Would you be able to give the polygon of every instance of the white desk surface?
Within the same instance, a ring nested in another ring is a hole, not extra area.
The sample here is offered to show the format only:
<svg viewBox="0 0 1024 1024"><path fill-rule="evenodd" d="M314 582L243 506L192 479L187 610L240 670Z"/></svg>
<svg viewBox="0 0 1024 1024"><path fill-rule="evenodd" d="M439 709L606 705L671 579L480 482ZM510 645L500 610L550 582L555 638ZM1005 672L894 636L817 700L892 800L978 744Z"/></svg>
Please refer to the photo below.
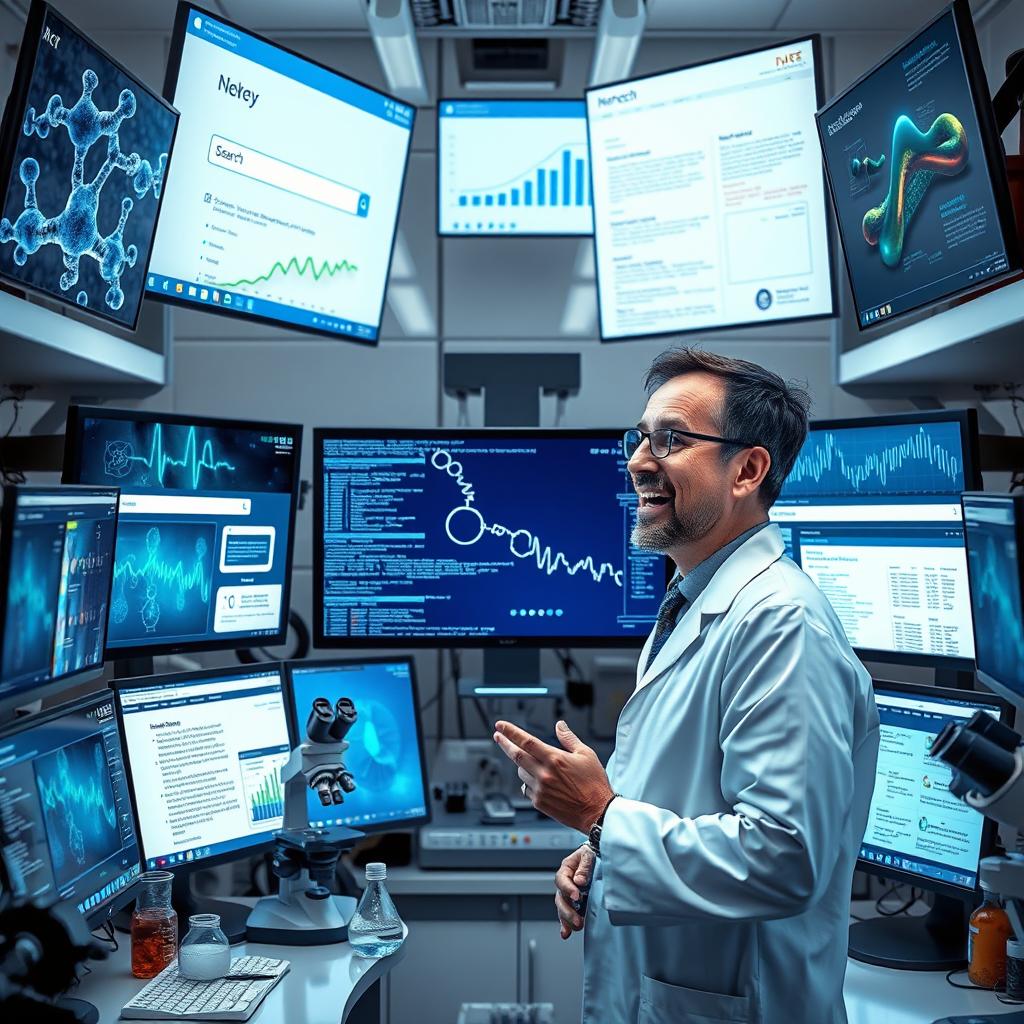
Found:
<svg viewBox="0 0 1024 1024"><path fill-rule="evenodd" d="M265 999L250 1020L251 1024L343 1024L359 999L373 983L385 975L403 957L405 946L388 958L366 959L354 955L351 946L346 943L308 947L245 943L231 947L233 957L252 954L292 961L289 972ZM80 985L67 993L71 997L87 1000L99 1010L100 1024L110 1024L118 1020L122 1006L148 983L131 976L129 936L118 934L120 949L102 962L90 962L92 973L85 976Z"/></svg>

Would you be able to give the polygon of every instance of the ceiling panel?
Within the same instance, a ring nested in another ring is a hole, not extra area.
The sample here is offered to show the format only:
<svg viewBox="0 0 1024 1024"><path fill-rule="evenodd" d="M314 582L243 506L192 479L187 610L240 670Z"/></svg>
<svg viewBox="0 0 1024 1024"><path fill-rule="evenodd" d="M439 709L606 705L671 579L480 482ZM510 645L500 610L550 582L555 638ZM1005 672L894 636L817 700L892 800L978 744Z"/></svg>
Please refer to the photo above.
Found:
<svg viewBox="0 0 1024 1024"><path fill-rule="evenodd" d="M177 0L139 0L128 5L121 0L58 0L57 6L64 15L84 31L89 32L116 30L135 31L141 30L170 32L173 24ZM211 1L200 5L218 11L217 4Z"/></svg>
<svg viewBox="0 0 1024 1024"><path fill-rule="evenodd" d="M776 21L786 5L786 0L716 0L712 3L693 0L653 0L650 6L647 22L648 29L693 31L722 29L732 31L765 30L773 28Z"/></svg>
<svg viewBox="0 0 1024 1024"><path fill-rule="evenodd" d="M279 0L220 0L229 19L255 31L265 32L277 30L283 31L316 29L323 30L366 30L366 0L289 0L285 4Z"/></svg>
<svg viewBox="0 0 1024 1024"><path fill-rule="evenodd" d="M852 3L847 0L790 0L777 27L783 29L830 31L854 30L911 32L927 23L947 5L948 0L860 0ZM982 4L973 0L971 6L976 9Z"/></svg>

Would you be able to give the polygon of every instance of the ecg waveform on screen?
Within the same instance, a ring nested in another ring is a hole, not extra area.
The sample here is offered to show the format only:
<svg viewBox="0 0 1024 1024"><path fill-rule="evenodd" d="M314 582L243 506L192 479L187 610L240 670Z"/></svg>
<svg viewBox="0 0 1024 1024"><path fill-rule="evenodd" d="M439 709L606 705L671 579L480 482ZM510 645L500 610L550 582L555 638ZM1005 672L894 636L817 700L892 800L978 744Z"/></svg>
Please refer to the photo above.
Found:
<svg viewBox="0 0 1024 1024"><path fill-rule="evenodd" d="M443 449L437 449L431 455L430 462L434 469L444 472L454 480L464 496L464 503L453 508L445 519L445 529L450 541L461 546L473 546L487 533L500 538L508 538L510 553L520 559L531 559L538 569L549 576L562 569L572 577L582 570L589 573L596 584L609 577L620 588L623 584L623 571L607 561L598 565L591 555L571 562L563 553L554 551L526 528L514 529L499 523L488 523L481 512L475 507L475 488L464 476L464 467L451 453ZM456 529L456 521L460 518L464 520L461 528Z"/></svg>
<svg viewBox="0 0 1024 1024"><path fill-rule="evenodd" d="M162 487L168 468L185 468L193 490L198 489L203 470L216 473L222 470L233 472L236 468L230 461L216 458L212 440L205 440L200 447L196 427L187 428L184 448L177 458L165 448L163 424L158 423L154 426L149 455L136 455L132 443L122 440L108 441L104 453L104 468L107 475L116 478L125 478L137 464L145 465Z"/></svg>
<svg viewBox="0 0 1024 1024"><path fill-rule="evenodd" d="M60 884L77 874L82 867L103 859L119 847L118 822L102 736L90 736L37 760L35 767L38 791L55 871Z"/></svg>
<svg viewBox="0 0 1024 1024"><path fill-rule="evenodd" d="M841 431L826 431L810 434L786 482L782 497L808 496L843 496L853 494L885 494L958 493L964 486L963 467L959 449L959 428L957 424L941 424L942 432L933 427L905 428L905 436L897 437L895 427L858 428L848 433Z"/></svg>
<svg viewBox="0 0 1024 1024"><path fill-rule="evenodd" d="M161 535L158 527L150 527L146 534L146 556L142 561L133 553L115 560L113 579L114 594L111 604L111 620L119 625L127 619L129 609L128 594L137 594L140 599L139 613L147 633L155 633L162 614L161 592L171 595L176 612L184 611L188 596L196 592L205 607L209 603L211 592L211 571L206 561L210 546L202 535L195 540L195 560L188 566L184 559L164 558L161 548Z"/></svg>

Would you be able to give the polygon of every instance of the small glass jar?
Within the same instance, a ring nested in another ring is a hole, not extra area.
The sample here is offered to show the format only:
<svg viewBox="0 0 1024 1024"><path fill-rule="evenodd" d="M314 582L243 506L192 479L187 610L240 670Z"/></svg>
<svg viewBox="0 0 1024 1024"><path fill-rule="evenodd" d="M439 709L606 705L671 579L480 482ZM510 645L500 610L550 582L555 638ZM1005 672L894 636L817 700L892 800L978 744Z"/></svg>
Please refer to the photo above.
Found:
<svg viewBox="0 0 1024 1024"><path fill-rule="evenodd" d="M190 928L182 943L178 956L179 975L194 980L210 980L222 978L228 973L231 963L230 943L220 926L220 916L216 914L196 914L189 917Z"/></svg>
<svg viewBox="0 0 1024 1024"><path fill-rule="evenodd" d="M171 904L171 891L173 875L166 871L149 871L139 875L139 889L131 922L131 955L132 973L135 978L148 979L153 978L173 962L177 953L177 941L178 937L177 916Z"/></svg>

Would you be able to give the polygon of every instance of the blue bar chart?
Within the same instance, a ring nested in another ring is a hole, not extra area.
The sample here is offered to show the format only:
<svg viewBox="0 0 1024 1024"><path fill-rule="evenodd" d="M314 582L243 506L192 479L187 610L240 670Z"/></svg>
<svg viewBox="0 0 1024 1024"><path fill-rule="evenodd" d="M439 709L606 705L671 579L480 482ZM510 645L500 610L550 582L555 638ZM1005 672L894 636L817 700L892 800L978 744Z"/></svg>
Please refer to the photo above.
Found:
<svg viewBox="0 0 1024 1024"><path fill-rule="evenodd" d="M592 233L592 205L584 104L578 101L443 101L439 106L439 230L441 234L480 235L583 235Z"/></svg>

